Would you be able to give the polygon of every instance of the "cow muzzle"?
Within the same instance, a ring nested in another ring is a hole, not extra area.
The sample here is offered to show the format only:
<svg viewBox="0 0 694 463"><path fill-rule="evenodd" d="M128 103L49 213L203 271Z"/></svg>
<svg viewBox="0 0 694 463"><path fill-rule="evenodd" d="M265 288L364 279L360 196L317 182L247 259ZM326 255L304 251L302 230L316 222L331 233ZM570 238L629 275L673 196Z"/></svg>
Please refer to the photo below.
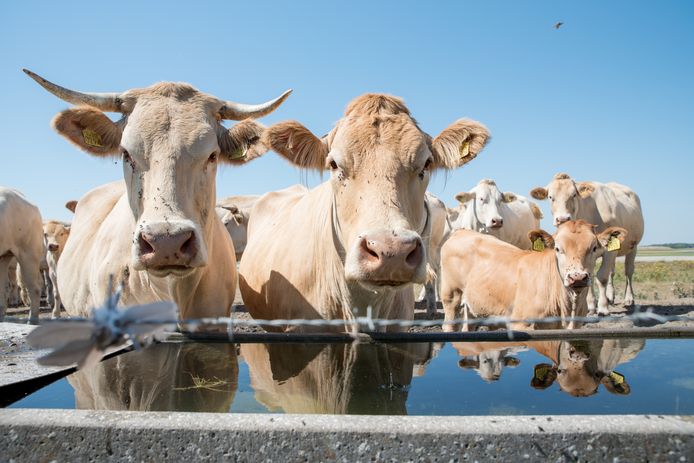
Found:
<svg viewBox="0 0 694 463"><path fill-rule="evenodd" d="M503 227L503 218L499 217L496 217L491 219L487 225L487 228L492 229L499 229Z"/></svg>
<svg viewBox="0 0 694 463"><path fill-rule="evenodd" d="M145 269L157 276L165 276L170 274L183 275L189 272L194 268L204 266L206 262L202 255L200 247L201 242L197 229L189 222L174 223L170 222L148 224L140 228L135 238L134 248L136 268L141 270Z"/></svg>
<svg viewBox="0 0 694 463"><path fill-rule="evenodd" d="M55 243L49 243L47 246L48 251L51 252L57 252L59 249L59 245Z"/></svg>
<svg viewBox="0 0 694 463"><path fill-rule="evenodd" d="M425 276L425 253L421 237L412 231L376 231L362 234L358 238L355 246L350 253L346 267L346 276L348 280L355 280L370 286L385 287L396 287L410 283L423 283Z"/></svg>
<svg viewBox="0 0 694 463"><path fill-rule="evenodd" d="M561 225L562 224L571 220L571 215L562 215L560 216L556 216L554 219L554 225L557 226Z"/></svg>
<svg viewBox="0 0 694 463"><path fill-rule="evenodd" d="M578 289L588 287L590 283L590 275L586 272L570 272L566 277L566 286L567 286L573 289Z"/></svg>

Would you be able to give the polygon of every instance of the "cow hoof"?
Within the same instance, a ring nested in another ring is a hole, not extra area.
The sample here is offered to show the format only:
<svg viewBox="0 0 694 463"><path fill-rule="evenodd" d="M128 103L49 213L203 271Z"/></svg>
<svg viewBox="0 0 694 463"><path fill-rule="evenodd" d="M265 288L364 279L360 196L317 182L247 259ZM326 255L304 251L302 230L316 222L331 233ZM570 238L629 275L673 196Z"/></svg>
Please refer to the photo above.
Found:
<svg viewBox="0 0 694 463"><path fill-rule="evenodd" d="M38 317L36 318L30 318L27 323L27 324L32 325L39 325L39 319Z"/></svg>
<svg viewBox="0 0 694 463"><path fill-rule="evenodd" d="M630 307L634 306L634 300L632 299L625 299L624 303L623 304L624 307Z"/></svg>
<svg viewBox="0 0 694 463"><path fill-rule="evenodd" d="M589 310L589 312L587 314L588 317L594 317L598 315L594 307L593 309Z"/></svg>
<svg viewBox="0 0 694 463"><path fill-rule="evenodd" d="M606 308L599 308L597 312L598 316L609 316L610 314L609 310Z"/></svg>

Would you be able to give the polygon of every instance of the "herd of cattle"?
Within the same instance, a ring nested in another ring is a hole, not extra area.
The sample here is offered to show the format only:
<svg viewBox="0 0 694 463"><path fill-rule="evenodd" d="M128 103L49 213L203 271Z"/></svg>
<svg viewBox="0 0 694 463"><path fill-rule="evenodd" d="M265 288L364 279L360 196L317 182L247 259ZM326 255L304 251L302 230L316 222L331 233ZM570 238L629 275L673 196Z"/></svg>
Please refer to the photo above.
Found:
<svg viewBox="0 0 694 463"><path fill-rule="evenodd" d="M434 138L421 130L401 99L383 94L365 94L354 99L330 132L320 138L297 121L284 121L265 128L254 120L277 109L290 93L256 106L221 100L181 83L161 83L120 93L80 93L54 84L29 71L24 71L42 87L75 107L60 112L51 123L59 133L90 155L122 158L124 180L96 187L71 205L75 215L71 225L50 221L43 224L39 210L14 189L0 189L0 320L9 299L17 299L16 279L20 280L31 323L37 323L44 272L53 286L53 316L60 316L61 301L70 316L86 316L104 300L111 275L124 286L121 304L130 305L172 299L178 306L181 319L229 315L238 285L250 315L259 319L351 319L371 309L373 318L414 319L414 284L426 284L422 295L432 316L439 298L443 303L446 320L504 314L515 319L607 313L614 300L613 276L616 256L625 256L627 284L624 304L634 304L632 277L637 246L645 230L639 198L631 189L615 183L581 182L557 173L547 185L529 192L535 200L549 200L556 230L553 235L538 229L542 214L537 205L521 195L501 191L493 180L482 180L470 191L457 194L458 206L452 209L426 190L432 170L457 168L473 160L483 149L491 136L480 122L458 119ZM311 190L299 185L260 196L238 196L216 201L216 171L219 163L243 165L271 149L299 168L330 171L330 179ZM591 289L596 259L603 259L596 277L599 297L596 303ZM122 118L114 123L104 112L120 113ZM327 328L285 326L286 331ZM461 326L445 325L445 329L469 329L465 322ZM241 121L228 129L222 120ZM12 274L13 262L19 262L17 277ZM560 324L572 329L579 324L566 322Z"/></svg>

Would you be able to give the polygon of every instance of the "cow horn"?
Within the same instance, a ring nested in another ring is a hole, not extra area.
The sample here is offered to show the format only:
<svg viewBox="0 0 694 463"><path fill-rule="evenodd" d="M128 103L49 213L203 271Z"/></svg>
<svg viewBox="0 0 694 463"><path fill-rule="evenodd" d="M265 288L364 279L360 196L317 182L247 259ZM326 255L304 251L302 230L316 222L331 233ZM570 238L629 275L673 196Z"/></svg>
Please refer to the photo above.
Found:
<svg viewBox="0 0 694 463"><path fill-rule="evenodd" d="M283 103L286 98L291 94L292 90L290 89L275 99L258 105L251 105L226 101L224 105L220 110L220 115L222 119L233 120L241 120L249 118L256 118L264 116L272 112Z"/></svg>
<svg viewBox="0 0 694 463"><path fill-rule="evenodd" d="M24 74L25 73L48 91L63 100L76 105L87 105L92 106L103 111L112 112L120 112L122 100L119 93L84 93L70 90L55 84L47 80L27 69L23 69Z"/></svg>

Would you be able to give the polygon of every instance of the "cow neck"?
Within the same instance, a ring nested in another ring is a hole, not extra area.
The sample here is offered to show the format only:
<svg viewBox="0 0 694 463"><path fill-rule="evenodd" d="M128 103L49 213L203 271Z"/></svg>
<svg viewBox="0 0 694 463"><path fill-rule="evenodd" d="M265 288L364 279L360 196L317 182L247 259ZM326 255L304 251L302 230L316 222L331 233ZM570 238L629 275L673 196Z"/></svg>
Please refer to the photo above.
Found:
<svg viewBox="0 0 694 463"><path fill-rule="evenodd" d="M333 239L336 245L338 253L344 263L346 255L345 247L342 241L342 230L337 212L336 195L333 193L331 206L332 212L332 220L331 228L333 236ZM425 223L421 230L418 232L420 237L429 236L431 229L430 214L430 210L426 200L424 201L425 217Z"/></svg>

